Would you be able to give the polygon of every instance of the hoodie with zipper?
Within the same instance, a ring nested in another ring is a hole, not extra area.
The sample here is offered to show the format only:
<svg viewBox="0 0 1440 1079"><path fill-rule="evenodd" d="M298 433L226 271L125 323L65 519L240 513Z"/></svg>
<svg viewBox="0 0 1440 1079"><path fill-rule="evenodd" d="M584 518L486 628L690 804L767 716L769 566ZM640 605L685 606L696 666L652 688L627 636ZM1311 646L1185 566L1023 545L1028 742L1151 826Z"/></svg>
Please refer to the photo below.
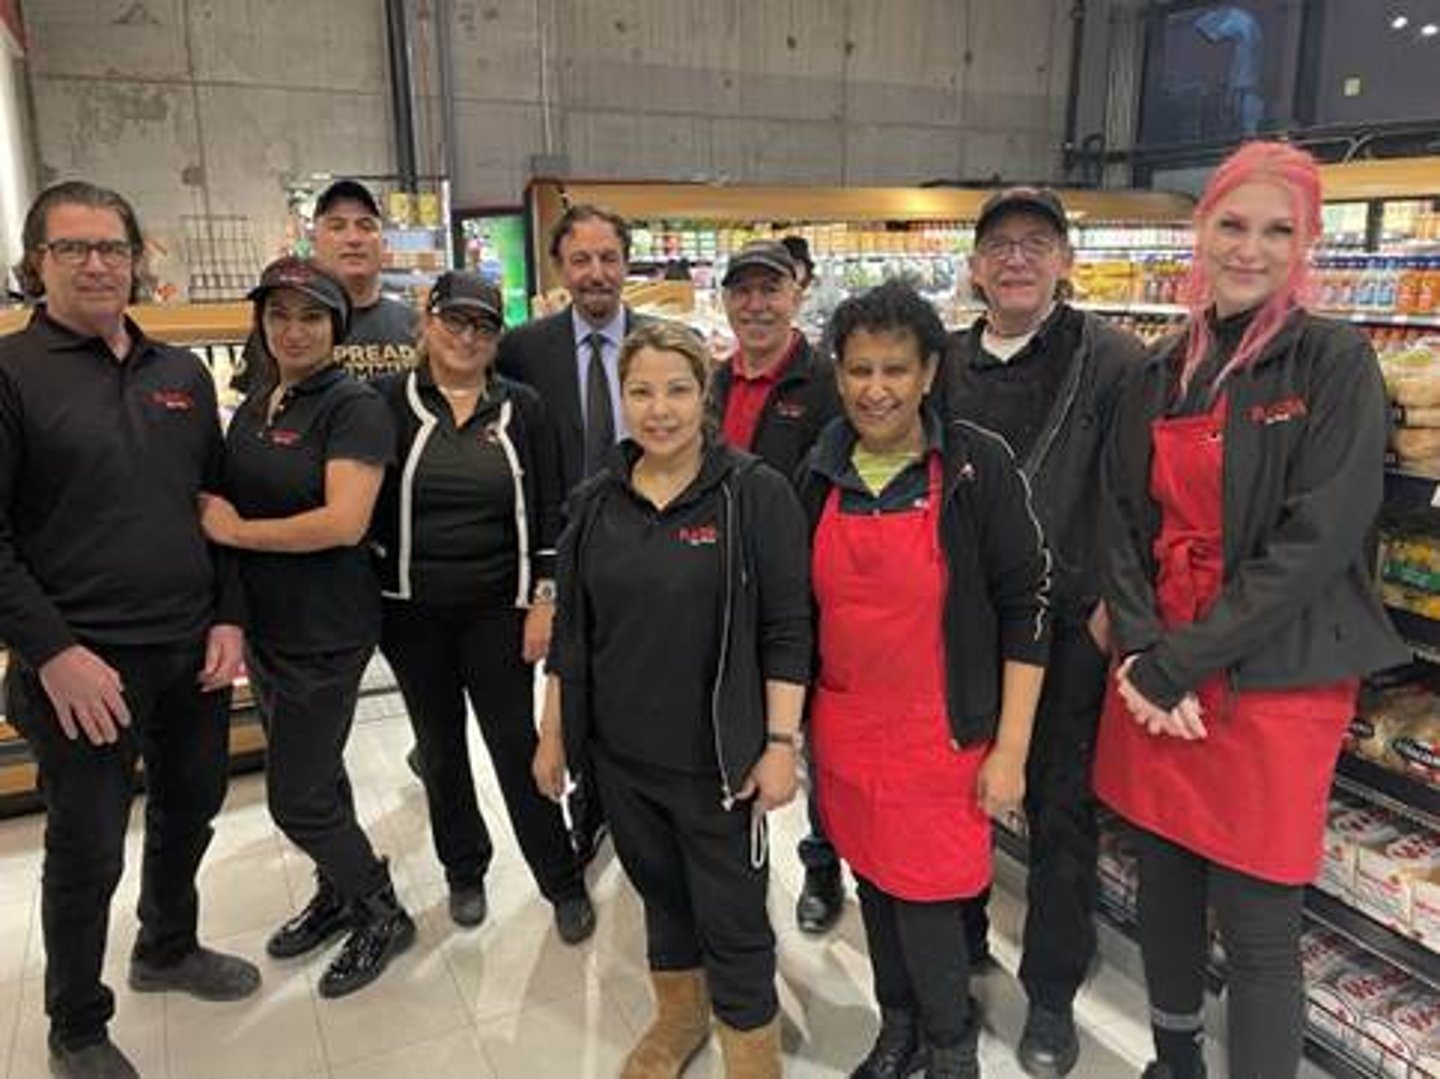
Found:
<svg viewBox="0 0 1440 1079"><path fill-rule="evenodd" d="M1226 672L1235 690L1300 688L1332 682L1404 663L1410 655L1391 627L1373 587L1365 543L1383 497L1383 461L1389 421L1379 366L1365 337L1348 325L1297 310L1250 365L1231 374L1223 388L1229 404L1223 435L1223 588L1204 618L1167 632L1157 613L1153 546L1160 527L1160 510L1149 494L1153 421L1167 414L1174 395L1183 334L1162 341L1124 384L1104 461L1101 505L1104 594L1120 654L1140 653L1130 679L1153 703L1168 709L1217 672Z"/></svg>
<svg viewBox="0 0 1440 1079"><path fill-rule="evenodd" d="M946 561L947 587L941 616L945 650L947 712L953 740L961 746L974 746L994 739L1001 705L1001 674L1006 660L1045 666L1050 640L1049 594L1050 559L1026 481L1002 437L962 419L943 424L931 410L926 409L927 454L940 454L943 488L938 540ZM813 536L832 488L856 488L852 458L857 435L847 419L840 417L823 432L799 481L800 498Z"/></svg>
<svg viewBox="0 0 1440 1079"><path fill-rule="evenodd" d="M707 445L699 476L672 503L659 511L634 491L629 478L640 451L633 442L620 445L606 468L573 493L557 561L558 602L548 666L561 680L564 742L572 772L588 768L590 742L598 740L610 753L643 763L684 771L714 768L720 801L728 807L766 746L765 682L808 683L812 652L807 542L803 517L787 480L754 457L718 443ZM677 567L700 576L689 595L714 597L710 609L658 610L668 595L656 575ZM627 542L659 541L668 547L649 566L625 558L625 568L605 563ZM656 630L675 615L714 622L667 636ZM668 702L677 702L700 715L669 714ZM622 659L606 666L596 661L601 653ZM704 738L705 753L685 751ZM617 704L633 699L633 711ZM627 606L616 614L617 598Z"/></svg>

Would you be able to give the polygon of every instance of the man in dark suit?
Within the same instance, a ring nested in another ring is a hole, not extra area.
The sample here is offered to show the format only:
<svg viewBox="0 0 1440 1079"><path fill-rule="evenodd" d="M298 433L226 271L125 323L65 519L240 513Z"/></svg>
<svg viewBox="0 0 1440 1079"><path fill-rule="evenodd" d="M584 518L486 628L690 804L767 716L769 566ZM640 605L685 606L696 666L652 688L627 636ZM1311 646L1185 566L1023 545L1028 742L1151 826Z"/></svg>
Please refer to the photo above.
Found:
<svg viewBox="0 0 1440 1079"><path fill-rule="evenodd" d="M572 303L556 314L527 323L503 335L496 362L501 374L532 386L543 398L558 439L563 478L567 491L598 470L614 443L627 434L620 408L618 356L625 334L650 320L633 313L623 304L622 292L627 273L630 242L628 222L616 213L596 206L580 204L569 207L552 229L549 252ZM588 861L604 834L604 811L593 791L582 786L570 796L570 811L577 853Z"/></svg>
<svg viewBox="0 0 1440 1079"><path fill-rule="evenodd" d="M497 362L500 373L534 387L544 400L559 438L562 468L567 490L598 469L610 447L627 433L621 416L617 364L620 346L625 335L648 320L630 311L622 302L622 289L627 274L630 240L628 223L620 215L596 206L578 204L568 208L551 233L549 252L572 303L559 313L525 324L506 334L500 342Z"/></svg>

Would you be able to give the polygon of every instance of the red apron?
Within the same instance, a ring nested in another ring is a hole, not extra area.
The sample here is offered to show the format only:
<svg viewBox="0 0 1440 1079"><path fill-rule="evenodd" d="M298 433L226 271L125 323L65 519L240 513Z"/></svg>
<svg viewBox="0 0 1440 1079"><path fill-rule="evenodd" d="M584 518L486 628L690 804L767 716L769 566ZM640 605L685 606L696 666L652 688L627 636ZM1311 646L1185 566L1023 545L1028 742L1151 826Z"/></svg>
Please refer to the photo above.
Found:
<svg viewBox="0 0 1440 1079"><path fill-rule="evenodd" d="M855 872L891 895L914 901L935 901L975 896L990 883L990 822L977 801L977 775L989 747L957 748L951 738L946 705L946 670L942 618L948 576L937 528L942 498L939 456L931 456L929 494L921 504L903 512L856 515L840 513L838 488L829 495L814 541L812 579L819 610L820 675L811 710L811 739L821 817L828 837Z"/></svg>
<svg viewBox="0 0 1440 1079"><path fill-rule="evenodd" d="M1127 820L1220 864L1278 884L1304 884L1313 879L1320 863L1328 795L1343 734L1354 713L1357 681L1278 691L1234 691L1221 671L1197 690L1209 737L1195 742L1150 734L1134 720L1111 681L1100 728L1095 773L1097 794ZM1158 570L1156 594L1161 622L1167 629L1193 622L1207 613L1223 587L1223 432L1228 402L1223 396L1209 414L1157 420L1152 423L1151 494L1161 509L1163 524L1153 547Z"/></svg>

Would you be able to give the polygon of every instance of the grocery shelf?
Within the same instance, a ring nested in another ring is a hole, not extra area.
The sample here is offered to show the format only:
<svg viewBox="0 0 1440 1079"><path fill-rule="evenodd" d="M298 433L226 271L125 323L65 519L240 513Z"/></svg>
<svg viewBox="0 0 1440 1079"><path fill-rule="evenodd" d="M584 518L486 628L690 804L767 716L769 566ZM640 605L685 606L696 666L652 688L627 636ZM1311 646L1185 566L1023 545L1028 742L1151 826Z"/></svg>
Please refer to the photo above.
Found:
<svg viewBox="0 0 1440 1079"><path fill-rule="evenodd" d="M1410 471L1399 465L1386 465L1385 501L1386 505L1398 505L1406 507L1425 506L1440 508L1440 477L1429 476Z"/></svg>
<svg viewBox="0 0 1440 1079"><path fill-rule="evenodd" d="M1418 779L1346 752L1338 758L1335 786L1391 811L1405 815L1428 827L1440 830L1440 790Z"/></svg>
<svg viewBox="0 0 1440 1079"><path fill-rule="evenodd" d="M1305 915L1311 921L1344 936L1359 946L1435 989L1440 989L1440 955L1416 941L1381 924L1338 898L1312 887L1305 891Z"/></svg>
<svg viewBox="0 0 1440 1079"><path fill-rule="evenodd" d="M1341 1079L1370 1079L1378 1075L1392 1073L1379 1071L1375 1064L1359 1060L1349 1049L1337 1045L1328 1037L1307 1024L1305 1031L1305 1056L1326 1074Z"/></svg>

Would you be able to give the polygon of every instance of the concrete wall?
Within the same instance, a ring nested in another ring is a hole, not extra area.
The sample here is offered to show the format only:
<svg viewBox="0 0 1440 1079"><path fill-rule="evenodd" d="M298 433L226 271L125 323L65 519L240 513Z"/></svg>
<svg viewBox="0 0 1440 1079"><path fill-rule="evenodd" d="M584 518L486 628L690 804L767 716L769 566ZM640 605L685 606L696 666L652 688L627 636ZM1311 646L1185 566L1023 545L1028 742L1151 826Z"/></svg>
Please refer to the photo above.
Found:
<svg viewBox="0 0 1440 1079"><path fill-rule="evenodd" d="M911 184L938 178L1058 178L1070 44L1069 2L1044 0L450 0L457 206L518 203L534 155L559 155L575 177L691 179L822 184ZM33 47L30 65L42 182L79 173L132 194L151 231L179 258L181 214L240 214L253 223L262 260L281 242L285 181L317 172L376 174L394 170L382 0L31 0L26 10ZM410 0L415 24L414 66L421 97L421 171L441 171L441 132L433 0ZM184 279L179 263L159 267L166 278Z"/></svg>

